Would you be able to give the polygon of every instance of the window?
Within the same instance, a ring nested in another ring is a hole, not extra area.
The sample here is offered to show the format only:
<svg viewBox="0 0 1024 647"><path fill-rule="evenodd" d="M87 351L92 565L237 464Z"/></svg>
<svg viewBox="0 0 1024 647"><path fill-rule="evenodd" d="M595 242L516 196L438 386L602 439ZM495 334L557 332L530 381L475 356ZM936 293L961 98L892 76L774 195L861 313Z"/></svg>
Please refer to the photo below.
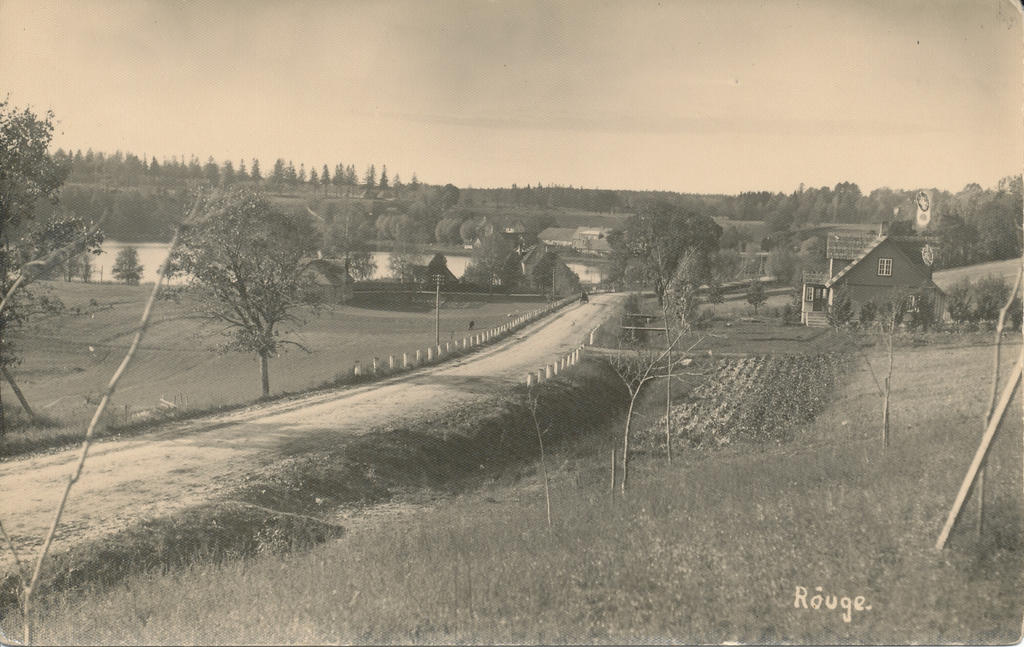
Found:
<svg viewBox="0 0 1024 647"><path fill-rule="evenodd" d="M892 276L892 258L880 258L878 262L878 276Z"/></svg>
<svg viewBox="0 0 1024 647"><path fill-rule="evenodd" d="M813 301L814 293L814 288L811 286L806 286L805 291L805 301L809 302Z"/></svg>

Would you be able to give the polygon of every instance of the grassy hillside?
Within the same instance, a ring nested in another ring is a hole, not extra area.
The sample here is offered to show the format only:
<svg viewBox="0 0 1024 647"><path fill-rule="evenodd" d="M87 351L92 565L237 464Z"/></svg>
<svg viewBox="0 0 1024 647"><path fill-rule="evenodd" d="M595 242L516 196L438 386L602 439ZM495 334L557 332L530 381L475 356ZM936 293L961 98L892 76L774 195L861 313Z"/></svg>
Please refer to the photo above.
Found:
<svg viewBox="0 0 1024 647"><path fill-rule="evenodd" d="M991 276L1004 278L1008 284L1012 284L1021 268L1021 259L1017 258L967 266L938 271L934 273L933 280L941 289L945 290L966 278L972 283L980 279Z"/></svg>
<svg viewBox="0 0 1024 647"><path fill-rule="evenodd" d="M70 593L47 607L38 634L43 642L301 642L410 643L493 642L816 642L820 643L1009 642L1018 639L1023 601L1020 416L1009 416L994 446L989 467L987 529L979 540L965 523L944 553L933 550L934 541L979 437L991 356L986 348L900 346L894 380L892 447L883 452L878 439L879 398L873 376L862 361L849 369L810 422L791 426L773 441L739 441L723 447L680 447L670 467L655 449L635 458L628 495L608 495L608 458L619 441L617 420L549 456L555 524L546 528L540 473L494 473L494 479L454 496L418 496L338 518L348 532L306 553L267 556L215 566L202 562L170 574L142 574L108 592ZM665 395L654 388L642 402L639 418L655 425ZM829 596L819 610L800 607L800 586L811 602L818 586ZM884 359L878 350L867 350L876 372ZM1021 351L1018 343L1004 349L1008 360ZM973 519L973 502L964 517Z"/></svg>
<svg viewBox="0 0 1024 647"><path fill-rule="evenodd" d="M60 434L68 424L77 430L94 408L96 399L128 348L150 287L54 282L47 285L68 306L69 314L37 321L13 338L25 359L11 371L36 412L54 420L55 428L28 431L35 435ZM196 410L248 402L260 396L256 357L236 352L222 353L217 348L223 341L218 327L209 327L196 317L187 296L179 302L158 301L149 330L134 363L121 382L111 406L113 423L157 407L161 397ZM309 389L350 372L355 360L367 365L372 358L413 351L434 343L434 317L431 305L423 303L403 309L336 306L308 316L293 337L312 352L292 349L269 361L272 394ZM529 311L535 303L498 301L490 302L452 302L441 308L441 343L463 338L471 320L477 330L507 321L507 313ZM14 413L18 406L5 381L0 387L5 405Z"/></svg>

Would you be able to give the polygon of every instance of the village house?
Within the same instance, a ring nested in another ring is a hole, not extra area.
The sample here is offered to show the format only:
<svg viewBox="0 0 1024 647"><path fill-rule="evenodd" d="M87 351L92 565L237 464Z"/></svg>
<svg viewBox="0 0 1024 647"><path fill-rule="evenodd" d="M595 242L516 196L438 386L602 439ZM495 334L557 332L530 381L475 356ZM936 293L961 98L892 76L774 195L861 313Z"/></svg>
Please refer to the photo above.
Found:
<svg viewBox="0 0 1024 647"><path fill-rule="evenodd" d="M543 243L529 247L520 259L520 265L526 286L541 293L551 293L561 296L577 293L580 289L579 277L558 257L557 250Z"/></svg>
<svg viewBox="0 0 1024 647"><path fill-rule="evenodd" d="M326 303L339 304L347 303L352 299L354 280L346 268L344 259L335 259L317 258L312 260L307 264L306 269L313 279L321 301Z"/></svg>
<svg viewBox="0 0 1024 647"><path fill-rule="evenodd" d="M572 248L574 239L576 235L576 228L550 227L541 231L538 235L538 240L543 244L556 247Z"/></svg>
<svg viewBox="0 0 1024 647"><path fill-rule="evenodd" d="M586 254L592 254L597 255L611 252L611 248L607 241L607 235L612 231L608 228L598 228L578 227L573 239L572 246L577 251Z"/></svg>
<svg viewBox="0 0 1024 647"><path fill-rule="evenodd" d="M603 254L611 252L611 248L607 241L607 235L611 232L610 228L580 227L574 228L550 227L538 233L538 240L550 246L569 248L577 252L588 254Z"/></svg>
<svg viewBox="0 0 1024 647"><path fill-rule="evenodd" d="M826 248L829 269L824 272L804 272L801 322L809 326L828 326L828 314L838 290L845 289L856 313L867 302L883 303L898 293L925 293L933 300L935 316L940 317L944 310L944 294L932 280L932 263L934 259L934 250L926 237L877 234L831 232L828 236ZM916 296L911 296L912 302L916 303Z"/></svg>

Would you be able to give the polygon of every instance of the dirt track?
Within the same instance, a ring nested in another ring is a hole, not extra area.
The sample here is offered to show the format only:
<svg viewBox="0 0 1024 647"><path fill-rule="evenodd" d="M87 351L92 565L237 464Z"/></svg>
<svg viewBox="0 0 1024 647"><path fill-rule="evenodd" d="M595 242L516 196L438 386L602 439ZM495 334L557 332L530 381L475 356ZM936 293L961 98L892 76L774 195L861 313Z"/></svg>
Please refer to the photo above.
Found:
<svg viewBox="0 0 1024 647"><path fill-rule="evenodd" d="M617 295L595 295L587 305L574 304L477 353L370 385L334 391L187 422L168 424L149 433L128 439L99 442L92 447L83 475L72 490L53 549L59 551L81 540L113 532L138 519L163 514L208 500L255 468L282 455L282 446L315 431L321 439L325 430L340 434L361 434L385 423L393 424L496 393L503 387L523 381L526 372L543 366L578 345L591 329L609 315ZM80 451L76 449L0 462L0 519L25 558L41 542L52 519L53 511ZM0 563L8 570L11 560L8 551L0 551Z"/></svg>

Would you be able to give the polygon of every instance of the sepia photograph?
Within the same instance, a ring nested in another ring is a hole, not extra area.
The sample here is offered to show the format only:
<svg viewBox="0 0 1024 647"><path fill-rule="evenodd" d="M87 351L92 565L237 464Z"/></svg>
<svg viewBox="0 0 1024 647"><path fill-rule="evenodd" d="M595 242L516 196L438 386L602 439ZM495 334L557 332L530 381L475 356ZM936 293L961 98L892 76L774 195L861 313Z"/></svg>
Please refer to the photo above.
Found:
<svg viewBox="0 0 1024 647"><path fill-rule="evenodd" d="M1024 262L1024 13L1020 0L79 0L0 0L0 645L740 645L1014 645L1024 636Z"/></svg>

